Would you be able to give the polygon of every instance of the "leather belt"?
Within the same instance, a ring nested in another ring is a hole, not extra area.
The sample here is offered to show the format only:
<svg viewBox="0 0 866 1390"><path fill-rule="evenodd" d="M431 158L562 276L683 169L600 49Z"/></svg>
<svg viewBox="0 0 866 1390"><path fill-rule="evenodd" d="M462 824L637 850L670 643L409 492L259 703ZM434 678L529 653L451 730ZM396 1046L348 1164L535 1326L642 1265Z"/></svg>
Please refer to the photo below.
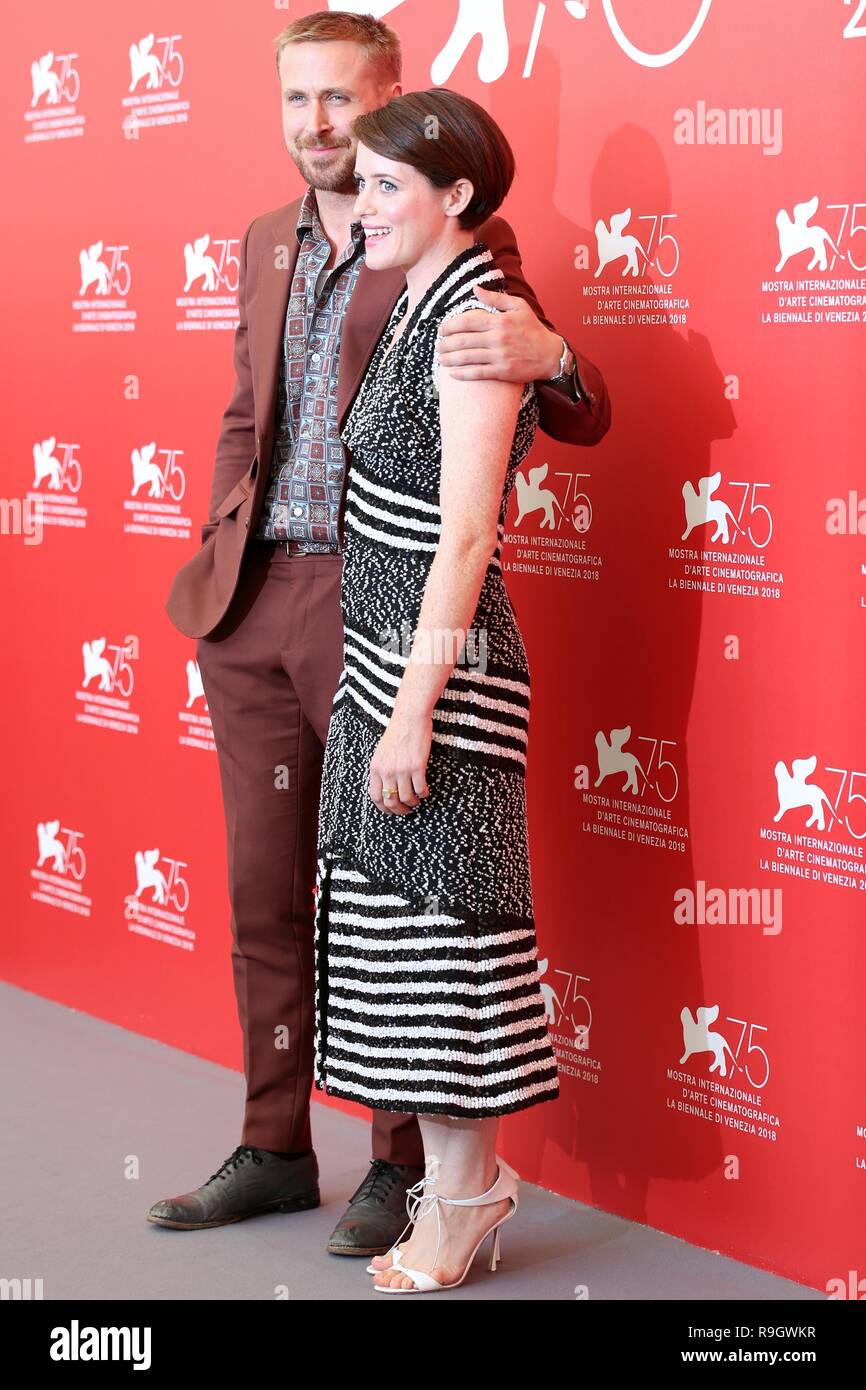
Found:
<svg viewBox="0 0 866 1390"><path fill-rule="evenodd" d="M275 540L273 543L280 548L284 549L287 554L294 557L305 556L321 557L323 555L336 554L339 552L329 551L311 551L303 548L301 543L294 540Z"/></svg>

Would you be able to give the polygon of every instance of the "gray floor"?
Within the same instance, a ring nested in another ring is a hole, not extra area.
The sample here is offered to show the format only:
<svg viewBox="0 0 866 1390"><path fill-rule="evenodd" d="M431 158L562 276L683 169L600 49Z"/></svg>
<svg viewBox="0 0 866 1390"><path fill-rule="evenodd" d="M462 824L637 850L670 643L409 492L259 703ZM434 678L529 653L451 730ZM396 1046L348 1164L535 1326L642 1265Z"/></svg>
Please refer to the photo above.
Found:
<svg viewBox="0 0 866 1390"><path fill-rule="evenodd" d="M44 1299L272 1299L284 1287L290 1299L396 1301L374 1293L362 1260L327 1255L324 1243L369 1163L368 1125L315 1103L312 1130L321 1172L322 1207L309 1213L268 1216L197 1233L157 1229L144 1218L152 1201L200 1185L239 1143L243 1080L239 1074L0 983L2 1069L0 1153L6 1192L1 1214L0 1277L41 1279ZM591 1299L819 1300L820 1293L688 1245L682 1241L523 1184L519 1215L502 1231L502 1263L492 1276L479 1256L464 1286L441 1296L451 1299L573 1299L575 1286L587 1285Z"/></svg>

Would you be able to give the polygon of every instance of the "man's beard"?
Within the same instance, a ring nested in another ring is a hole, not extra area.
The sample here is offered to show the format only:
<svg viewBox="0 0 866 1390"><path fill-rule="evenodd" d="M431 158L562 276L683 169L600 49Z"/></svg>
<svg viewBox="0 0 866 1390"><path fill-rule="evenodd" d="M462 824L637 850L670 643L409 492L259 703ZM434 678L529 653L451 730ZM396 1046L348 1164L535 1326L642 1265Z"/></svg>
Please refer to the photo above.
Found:
<svg viewBox="0 0 866 1390"><path fill-rule="evenodd" d="M303 178L314 188L341 193L357 193L354 178L354 151L349 147L336 145L337 155L326 163L316 159L307 157L306 149L295 145L290 152Z"/></svg>

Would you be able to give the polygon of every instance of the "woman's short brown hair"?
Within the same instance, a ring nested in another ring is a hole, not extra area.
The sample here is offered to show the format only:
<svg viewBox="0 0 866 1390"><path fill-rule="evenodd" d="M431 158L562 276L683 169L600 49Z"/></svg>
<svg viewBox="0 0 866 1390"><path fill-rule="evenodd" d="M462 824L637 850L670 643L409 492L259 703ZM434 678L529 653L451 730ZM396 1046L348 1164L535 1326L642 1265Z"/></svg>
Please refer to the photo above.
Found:
<svg viewBox="0 0 866 1390"><path fill-rule="evenodd" d="M362 114L351 123L358 140L380 155L412 166L424 174L435 188L446 188L463 176L473 184L473 197L457 219L461 228L470 229L482 224L499 208L512 182L516 166L510 145L494 119L475 101L444 87L397 96L380 108Z"/></svg>

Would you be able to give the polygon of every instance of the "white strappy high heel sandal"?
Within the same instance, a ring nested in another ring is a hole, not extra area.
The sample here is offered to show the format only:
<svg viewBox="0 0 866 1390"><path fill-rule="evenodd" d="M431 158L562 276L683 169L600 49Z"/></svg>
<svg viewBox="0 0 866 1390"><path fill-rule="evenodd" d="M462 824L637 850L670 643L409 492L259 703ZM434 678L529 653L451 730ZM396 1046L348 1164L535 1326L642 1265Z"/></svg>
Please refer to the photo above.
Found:
<svg viewBox="0 0 866 1390"><path fill-rule="evenodd" d="M412 1293L444 1290L457 1287L463 1282L481 1245L490 1235L494 1237L488 1268L493 1273L500 1259L500 1228L518 1209L519 1199L518 1195L519 1175L497 1155L496 1160L498 1168L497 1178L488 1191L476 1197L461 1199L443 1197L427 1189L435 1182L439 1161L434 1155L427 1160L424 1178L407 1190L407 1211L411 1219L398 1240L389 1252L393 1263L381 1271L371 1265L367 1266L367 1272L374 1274L386 1273L393 1269L409 1276L413 1281L415 1287L406 1288L393 1285L374 1285L374 1289L386 1293ZM481 1237L473 1250L459 1279L448 1284L442 1284L428 1273L406 1267L398 1257L400 1242L407 1229L434 1208L437 1220L437 1242L432 1265L435 1269L441 1241L440 1203L455 1206L473 1206L489 1204L506 1199L510 1201L510 1210Z"/></svg>

